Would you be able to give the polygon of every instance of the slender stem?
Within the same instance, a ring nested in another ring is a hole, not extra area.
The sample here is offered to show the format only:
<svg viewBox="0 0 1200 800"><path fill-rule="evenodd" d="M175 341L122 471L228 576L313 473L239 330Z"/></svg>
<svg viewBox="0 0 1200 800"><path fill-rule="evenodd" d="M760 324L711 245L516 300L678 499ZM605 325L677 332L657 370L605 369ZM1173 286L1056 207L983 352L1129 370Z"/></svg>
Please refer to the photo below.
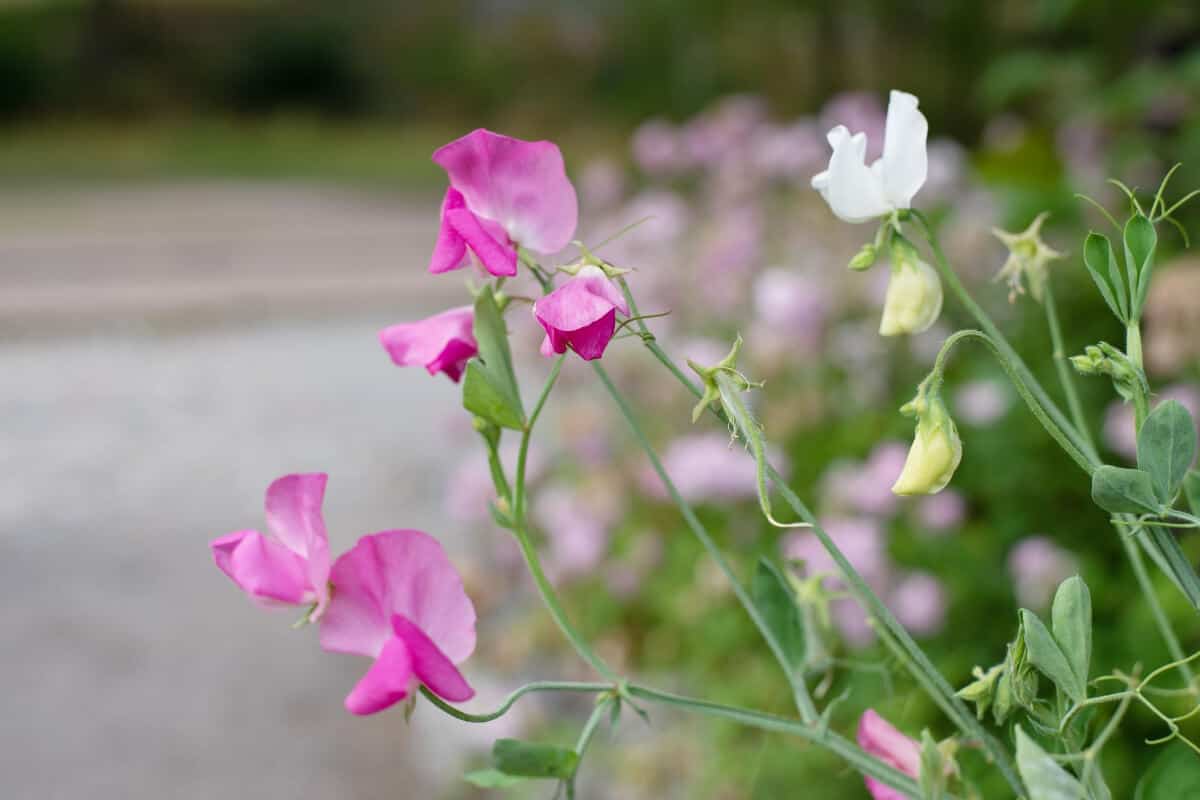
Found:
<svg viewBox="0 0 1200 800"><path fill-rule="evenodd" d="M1094 450L1095 444L1088 426L1076 387L1073 374L1069 366L1051 282L1046 280L1043 290L1043 306L1047 319L1053 350L1052 356L1074 425L1083 439Z"/></svg>
<svg viewBox="0 0 1200 800"><path fill-rule="evenodd" d="M922 232L934 255L940 273L952 292L1011 362L1034 396L1047 413L1072 441L1076 448L1085 454L1097 466L1101 463L1094 447L1088 445L1045 391L1021 358L989 316L971 296L950 265L927 220L921 212L912 209L912 215L920 224Z"/></svg>
<svg viewBox="0 0 1200 800"><path fill-rule="evenodd" d="M795 701L802 718L809 723L816 721L819 716L801 675L789 661L777 639L750 596L710 535L696 516L690 505L680 494L661 462L624 397L612 382L608 374L598 362L593 362L594 369L623 416L636 439L693 533L729 581L738 600L762 635L786 674L792 689Z"/></svg>
<svg viewBox="0 0 1200 800"><path fill-rule="evenodd" d="M589 682L541 681L527 684L512 692L495 711L479 714L468 713L446 702L424 686L420 687L422 694L433 704L443 712L464 722L478 724L490 722L504 716L523 696L533 693L601 693L613 690L613 685L609 683Z"/></svg>
<svg viewBox="0 0 1200 800"><path fill-rule="evenodd" d="M1093 741L1084 752L1084 765L1080 774L1081 783L1086 787L1090 787L1094 780L1099 780L1100 784L1105 787L1103 776L1099 771L1099 757L1104 746L1115 732L1126 713L1133 699L1131 694L1121 700L1116 710L1101 732Z"/></svg>
<svg viewBox="0 0 1200 800"><path fill-rule="evenodd" d="M986 731L907 632L865 582L861 576L819 524L814 516L777 471L768 465L768 476L775 484L781 496L802 519L811 524L813 532L833 559L850 586L850 590L867 612L884 626L908 656L906 664L910 672L935 702L970 739L980 741L1016 795L1022 795L1024 790L1010 755L1000 742ZM700 389L656 342L653 335L645 325L640 325L639 331L648 350L686 388L697 398L703 396ZM621 278L620 283L633 315L637 315L636 305L625 281ZM719 409L709 409L725 425L730 424L728 419Z"/></svg>
<svg viewBox="0 0 1200 800"><path fill-rule="evenodd" d="M584 756L591 741L609 707L616 699L610 695L600 698L587 720L575 745L574 750L578 757L575 767L570 777L566 782L568 800L573 800L575 793L575 780Z"/></svg>
<svg viewBox="0 0 1200 800"><path fill-rule="evenodd" d="M602 676L613 681L617 680L617 675L595 652L587 641L571 623L552 585L543 570L536 548L530 538L527 522L526 471L528 450L533 429L560 373L565 353L555 362L523 432L518 453L515 482L514 511L514 533L525 561L543 602L555 622L580 656Z"/></svg>

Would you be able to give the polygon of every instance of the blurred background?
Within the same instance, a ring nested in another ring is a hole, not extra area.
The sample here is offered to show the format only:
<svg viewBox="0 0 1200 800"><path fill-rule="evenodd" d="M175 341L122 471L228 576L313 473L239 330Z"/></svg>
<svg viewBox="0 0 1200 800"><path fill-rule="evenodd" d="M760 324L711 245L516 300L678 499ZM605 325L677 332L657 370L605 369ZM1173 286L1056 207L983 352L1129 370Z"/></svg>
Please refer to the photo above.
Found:
<svg viewBox="0 0 1200 800"><path fill-rule="evenodd" d="M916 92L931 123L930 177L916 204L934 213L953 262L1057 397L1043 310L992 279L1006 256L990 227L1019 230L1046 209L1048 241L1068 255L1051 272L1070 351L1119 335L1077 257L1086 228L1104 224L1073 192L1120 209L1109 175L1148 189L1181 160L1170 198L1200 185L1200 8L1188 2L801 2L785 0L443 0L439 2L211 0L6 0L0 4L0 376L0 638L0 785L10 798L481 797L460 775L484 764L492 739L508 735L573 742L587 702L529 700L501 722L469 729L421 705L409 726L400 711L355 720L340 705L366 663L319 652L313 631L291 631L289 615L259 613L210 565L208 539L261 524L264 487L285 471L330 471L326 516L336 549L384 527L424 527L447 543L480 610L480 647L467 669L484 709L525 679L587 677L538 605L510 540L489 521L487 468L449 381L393 367L375 339L378 328L464 302L462 275L427 276L444 176L428 159L433 148L476 127L560 143L582 202L581 236L592 243L648 217L600 252L632 273L634 290L669 352L714 361L741 331L747 373L768 383L756 406L792 483L956 686L1002 657L1020 606L1043 610L1058 579L1079 570L1093 589L1097 672L1167 660L1111 528L1088 499L1086 481L1044 435L981 352L956 356L947 384L967 453L951 488L932 498L899 502L888 491L902 464L912 424L898 414L947 333L968 320L951 299L936 329L907 341L876 336L886 270L849 274L843 265L873 231L837 222L807 184L828 158L823 131L842 122L880 146L887 89ZM569 361L535 451L536 515L549 567L579 624L621 669L671 689L787 713L788 693L766 652L581 364ZM816 784L831 799L865 797L860 778L801 742L655 712L647 724L631 716L600 737L580 776L583 798L777 798ZM605 360L634 398L678 482L744 569L759 555L821 562L805 534L784 536L757 521L751 461L711 424L688 425L690 401L631 339L615 343ZM833 717L845 730L871 704L908 733L952 731L876 644L853 604L835 604L837 668L819 679L828 699L855 690ZM1200 266L1169 231L1148 313L1147 357L1155 390L1200 410ZM1080 384L1108 460L1131 458L1131 418L1102 380ZM1152 721L1134 713L1104 759L1115 797L1151 759ZM528 393L545 373L531 319L509 315ZM1196 621L1178 594L1154 577L1189 652L1200 644ZM987 772L969 752L963 761L988 792ZM551 787L529 785L512 794L548 798ZM1186 209L1179 220L1194 235L1200 217Z"/></svg>

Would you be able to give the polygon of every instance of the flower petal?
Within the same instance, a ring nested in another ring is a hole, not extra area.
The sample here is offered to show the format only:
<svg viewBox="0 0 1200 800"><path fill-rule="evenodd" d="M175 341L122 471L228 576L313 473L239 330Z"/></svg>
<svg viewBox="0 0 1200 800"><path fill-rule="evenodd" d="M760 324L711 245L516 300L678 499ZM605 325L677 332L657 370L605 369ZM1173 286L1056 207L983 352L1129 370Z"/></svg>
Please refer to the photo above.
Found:
<svg viewBox="0 0 1200 800"><path fill-rule="evenodd" d="M909 208L913 197L926 181L928 168L927 145L928 121L918 109L918 99L910 94L893 90L890 94L882 163L883 190L888 201L894 208Z"/></svg>
<svg viewBox="0 0 1200 800"><path fill-rule="evenodd" d="M477 352L477 346L473 333L473 311L470 305L446 311L420 321L389 326L379 333L381 343L397 366L423 366L433 375L442 370L453 380L457 381L467 360Z"/></svg>
<svg viewBox="0 0 1200 800"><path fill-rule="evenodd" d="M440 217L441 221L438 235L428 271L434 274L442 273L460 268L466 265L466 245L464 239L447 219L447 212L452 209L465 207L465 201L462 195L450 186L444 198Z"/></svg>
<svg viewBox="0 0 1200 800"><path fill-rule="evenodd" d="M475 693L460 672L450 660L424 632L405 616L396 613L392 619L394 633L406 645L411 659L413 672L418 679L437 695L451 702L464 702L471 699Z"/></svg>
<svg viewBox="0 0 1200 800"><path fill-rule="evenodd" d="M270 606L282 604L297 605L312 601L314 597L308 579L305 561L278 541L265 537L257 531L247 530L232 533L211 541L210 546L216 565L253 599L264 605Z"/></svg>
<svg viewBox="0 0 1200 800"><path fill-rule="evenodd" d="M408 648L400 638L391 638L385 644L376 660L344 700L346 709L355 715L367 715L381 711L408 697L415 681L411 656Z"/></svg>
<svg viewBox="0 0 1200 800"><path fill-rule="evenodd" d="M414 530L394 530L364 536L334 563L331 575L334 593L321 624L321 645L326 650L376 656L393 635L392 616L400 613L420 628L453 663L460 663L473 653L475 642L475 610L462 585L461 579L438 542L427 534Z"/></svg>
<svg viewBox="0 0 1200 800"><path fill-rule="evenodd" d="M475 214L500 224L512 240L541 253L554 253L566 246L574 235L578 214L578 202L574 188L566 176L562 155L558 147L549 141L528 142L480 129L442 147L434 153L433 160L447 171L452 186L463 194L468 208Z"/></svg>
<svg viewBox="0 0 1200 800"><path fill-rule="evenodd" d="M860 718L857 730L857 740L859 745L865 751L913 778L919 777L920 765L920 748L917 742L901 733L885 719L872 709L867 709Z"/></svg>
<svg viewBox="0 0 1200 800"><path fill-rule="evenodd" d="M879 175L865 164L866 136L861 133L852 136L844 126L837 126L830 131L827 138L833 150L827 170L812 178L812 186L821 193L836 216L850 223L863 222L887 213L890 209L884 194Z"/></svg>
<svg viewBox="0 0 1200 800"><path fill-rule="evenodd" d="M542 352L546 355L547 349L562 354L570 345L586 360L596 359L602 355L615 329L615 309L628 315L628 308L621 292L596 266L585 266L579 273L550 294L538 300L534 306L534 315L548 335L549 349L543 344Z"/></svg>
<svg viewBox="0 0 1200 800"><path fill-rule="evenodd" d="M610 310L604 317L578 330L567 332L564 335L567 342L574 351L584 360L595 360L602 356L615 331L615 310Z"/></svg>
<svg viewBox="0 0 1200 800"><path fill-rule="evenodd" d="M330 559L326 527L322 515L322 507L327 478L325 473L290 474L276 480L268 487L265 504L268 528L285 546L307 561L307 574L318 603L314 618L322 612L328 598L328 580L330 569Z"/></svg>
<svg viewBox="0 0 1200 800"><path fill-rule="evenodd" d="M486 271L495 276L513 276L517 274L517 252L510 246L497 240L485 227L479 218L468 209L461 208L446 211L446 220L464 240L466 244L475 254Z"/></svg>

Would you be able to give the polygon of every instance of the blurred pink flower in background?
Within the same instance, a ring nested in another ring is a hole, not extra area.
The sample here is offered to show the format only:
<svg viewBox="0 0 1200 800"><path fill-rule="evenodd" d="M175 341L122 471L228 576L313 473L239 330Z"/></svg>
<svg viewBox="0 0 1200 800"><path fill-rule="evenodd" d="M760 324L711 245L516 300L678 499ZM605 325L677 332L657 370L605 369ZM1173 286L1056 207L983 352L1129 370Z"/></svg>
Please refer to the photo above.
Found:
<svg viewBox="0 0 1200 800"><path fill-rule="evenodd" d="M1134 413L1132 405L1121 401L1115 401L1107 408L1103 428L1104 441L1110 449L1131 461L1136 458L1136 434L1134 428ZM1180 383L1167 387L1150 399L1153 408L1168 400L1174 400L1182 404L1192 416L1193 420L1200 424L1200 386L1188 383Z"/></svg>
<svg viewBox="0 0 1200 800"><path fill-rule="evenodd" d="M839 125L843 125L853 133L865 132L867 141L866 158L873 161L882 155L886 121L886 112L876 93L863 91L861 92L843 92L831 98L820 111L819 118L821 129L827 131Z"/></svg>
<svg viewBox="0 0 1200 800"><path fill-rule="evenodd" d="M678 127L667 121L659 119L651 119L641 124L633 134L631 145L633 158L639 169L651 176L661 177L675 173L683 169L687 162Z"/></svg>
<svg viewBox="0 0 1200 800"><path fill-rule="evenodd" d="M917 518L922 527L922 532L931 533L944 533L959 526L966 520L967 504L965 497L955 489L947 488L936 494L923 497L917 502L916 509Z"/></svg>
<svg viewBox="0 0 1200 800"><path fill-rule="evenodd" d="M901 623L913 633L922 636L934 635L941 630L945 622L947 598L945 590L941 582L933 575L923 572L912 572L901 578L888 594L887 603Z"/></svg>
<svg viewBox="0 0 1200 800"><path fill-rule="evenodd" d="M794 336L813 344L819 339L827 319L830 303L828 289L819 281L795 270L776 267L763 271L756 279L753 286L754 307L757 321L790 337Z"/></svg>
<svg viewBox="0 0 1200 800"><path fill-rule="evenodd" d="M582 204L593 212L602 212L617 206L623 198L626 187L626 176L620 163L610 158L598 158L589 162L582 171L578 180Z"/></svg>
<svg viewBox="0 0 1200 800"><path fill-rule="evenodd" d="M395 324L384 329L379 333L380 342L397 366L422 366L432 375L443 371L454 383L459 380L469 359L477 353L477 346L473 333L473 308L468 306L448 310L416 322Z"/></svg>
<svg viewBox="0 0 1200 800"><path fill-rule="evenodd" d="M890 579L891 565L886 550L886 543L880 523L872 518L831 516L822 520L822 527L868 584L881 593ZM803 561L805 575L823 573L838 575L838 570L833 560L813 532L796 531L781 539L781 550L785 561ZM843 586L841 578L836 578L828 585Z"/></svg>
<svg viewBox="0 0 1200 800"><path fill-rule="evenodd" d="M757 496L757 478L755 461L740 442L732 442L726 434L714 432L687 435L672 441L663 454L662 461L666 471L684 499L690 502L713 502L739 500ZM647 495L664 500L668 495L662 482L647 464L641 472L640 481L643 490ZM785 476L788 471L788 461L778 452L770 452L769 461Z"/></svg>
<svg viewBox="0 0 1200 800"><path fill-rule="evenodd" d="M749 278L762 254L765 229L762 213L754 206L744 206L724 213L705 237L695 264L696 271L694 288L699 290L708 309L719 314L730 313L744 300Z"/></svg>
<svg viewBox="0 0 1200 800"><path fill-rule="evenodd" d="M857 730L857 742L864 751L914 779L920 777L920 746L917 741L904 735L872 709L867 709L860 718ZM908 800L906 794L886 786L869 777L864 777L865 782L873 800Z"/></svg>
<svg viewBox="0 0 1200 800"><path fill-rule="evenodd" d="M981 427L988 425L998 420L1008 411L1012 401L1012 396L1005 385L993 379L978 379L964 384L954 393L954 407L957 418L969 424Z"/></svg>
<svg viewBox="0 0 1200 800"><path fill-rule="evenodd" d="M766 105L762 98L752 95L732 95L718 101L713 107L694 118L683 127L683 146L691 164L710 169L719 163L733 151L745 146L754 130L766 121L767 115Z"/></svg>
<svg viewBox="0 0 1200 800"><path fill-rule="evenodd" d="M549 551L546 567L548 572L557 579L565 580L589 573L602 562L609 545L611 519L606 519L596 512L575 489L560 485L541 490L536 496L532 508L535 522L545 533Z"/></svg>
<svg viewBox="0 0 1200 800"><path fill-rule="evenodd" d="M860 513L887 516L894 514L900 499L890 490L902 471L907 458L908 445L900 441L889 440L877 444L864 462L838 462L828 470L822 480L827 501L835 507Z"/></svg>
<svg viewBox="0 0 1200 800"><path fill-rule="evenodd" d="M445 487L442 500L444 511L454 522L465 525L473 525L490 521L489 503L494 502L496 495L485 453L480 449L472 449L452 471ZM526 470L527 481L532 484L537 481L546 469L546 457L541 448L531 444L527 455ZM509 475L513 474L517 458L518 443L512 439L506 439L500 446L501 461Z"/></svg>
<svg viewBox="0 0 1200 800"><path fill-rule="evenodd" d="M922 191L922 202L929 204L936 204L944 202L963 188L967 178L968 155L966 149L956 141L943 137L931 141L928 146L928 176Z"/></svg>
<svg viewBox="0 0 1200 800"><path fill-rule="evenodd" d="M792 181L805 181L824 165L827 155L827 145L820 125L813 120L803 119L784 125L764 124L754 135L750 149L750 156L754 166L759 173L769 178Z"/></svg>
<svg viewBox="0 0 1200 800"><path fill-rule="evenodd" d="M1008 570L1013 581L1015 594L1019 604L1032 609L1044 608L1048 606L1058 585L1077 571L1077 560L1073 554L1055 544L1049 537L1036 535L1021 540L1010 551L1007 561Z"/></svg>

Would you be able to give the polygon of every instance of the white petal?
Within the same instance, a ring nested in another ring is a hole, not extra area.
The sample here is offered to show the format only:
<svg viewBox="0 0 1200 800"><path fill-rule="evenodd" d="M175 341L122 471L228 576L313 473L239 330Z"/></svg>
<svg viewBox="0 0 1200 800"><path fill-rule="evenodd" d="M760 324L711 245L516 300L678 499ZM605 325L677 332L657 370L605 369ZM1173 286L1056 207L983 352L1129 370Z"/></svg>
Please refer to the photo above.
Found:
<svg viewBox="0 0 1200 800"><path fill-rule="evenodd" d="M873 172L865 163L866 137L861 133L851 136L845 126L837 126L830 131L827 137L833 149L828 169L812 178L812 187L818 190L839 218L852 223L863 222L887 213L891 208L884 197L883 188L878 174Z"/></svg>
<svg viewBox="0 0 1200 800"><path fill-rule="evenodd" d="M913 197L926 181L928 166L926 142L928 130L927 120L918 109L918 99L913 95L898 91L891 91L887 115L884 146L882 160L882 177L885 196L894 208L909 208Z"/></svg>

